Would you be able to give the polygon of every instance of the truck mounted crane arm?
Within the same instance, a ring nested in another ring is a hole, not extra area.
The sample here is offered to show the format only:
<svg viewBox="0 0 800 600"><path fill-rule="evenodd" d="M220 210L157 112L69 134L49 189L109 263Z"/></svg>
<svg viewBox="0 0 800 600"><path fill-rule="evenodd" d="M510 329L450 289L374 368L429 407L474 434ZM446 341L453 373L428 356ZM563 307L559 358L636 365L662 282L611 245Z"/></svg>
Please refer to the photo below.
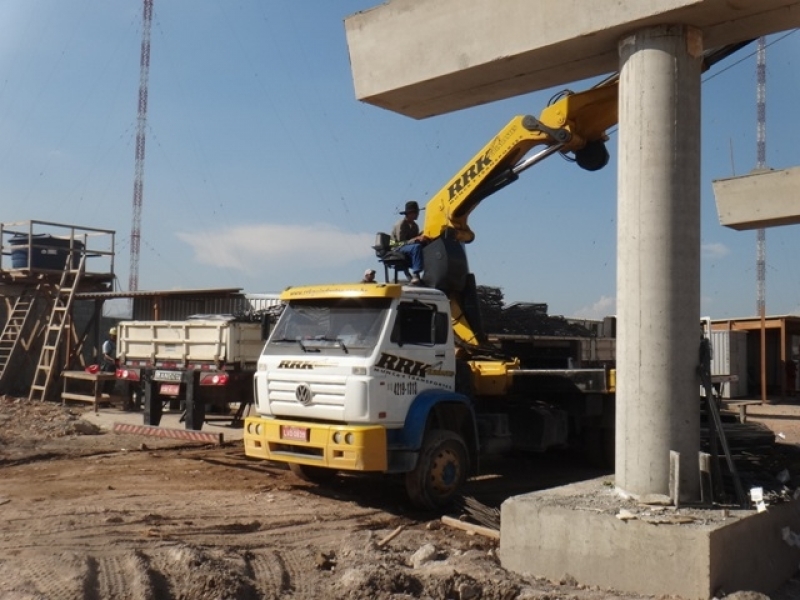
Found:
<svg viewBox="0 0 800 600"><path fill-rule="evenodd" d="M607 138L606 130L617 123L618 78L615 76L595 87L580 93L566 92L544 109L538 119L530 115L516 116L449 181L427 204L423 234L433 240L448 232L459 242L470 243L475 237L467 222L468 216L482 200L517 179L520 172L556 152L566 153L573 152L577 163L585 169L598 170L607 164L608 156L604 143ZM545 146L544 150L524 161L525 156L536 146Z"/></svg>
<svg viewBox="0 0 800 600"><path fill-rule="evenodd" d="M578 165L589 171L599 170L607 164L608 156L604 143L607 139L606 131L618 123L618 90L619 74L615 73L595 86L583 92L564 91L542 111L538 119L530 115L516 116L454 177L427 202L423 234L432 241L450 231L459 242L468 243L475 239L467 223L468 216L482 200L516 180L521 172L557 152L564 154L572 152ZM709 50L703 56L702 70L706 71L718 62L750 44L754 40L746 40L738 43ZM543 150L532 157L524 158L535 146L544 146Z"/></svg>
<svg viewBox="0 0 800 600"><path fill-rule="evenodd" d="M566 153L572 152L578 165L588 170L598 170L608 163L608 153L605 147L606 130L617 123L618 77L614 76L595 87L580 93L565 92L543 110L538 119L530 115L516 116L454 177L427 203L423 234L430 240L424 251L426 282L446 293L450 299L453 331L463 345L472 349L481 345L483 337L474 278L469 272L463 245L473 241L475 236L468 226L468 217L481 201L516 180L521 172L557 152ZM527 158L527 154L536 146L544 147L539 153Z"/></svg>
<svg viewBox="0 0 800 600"><path fill-rule="evenodd" d="M521 172L556 153L573 154L577 165L592 172L606 166L609 156L605 146L607 130L617 124L619 74L614 74L588 90L576 93L569 91L561 92L536 118L530 115L516 116L449 181L428 201L422 233L429 241L423 252L426 284L444 291L450 299L454 331L464 346L475 349L482 343L483 337L474 278L468 271L464 245L473 241L475 236L468 224L468 216L484 199L516 180ZM707 51L703 56L703 71L754 41L747 41ZM528 158L528 153L538 145L543 148Z"/></svg>

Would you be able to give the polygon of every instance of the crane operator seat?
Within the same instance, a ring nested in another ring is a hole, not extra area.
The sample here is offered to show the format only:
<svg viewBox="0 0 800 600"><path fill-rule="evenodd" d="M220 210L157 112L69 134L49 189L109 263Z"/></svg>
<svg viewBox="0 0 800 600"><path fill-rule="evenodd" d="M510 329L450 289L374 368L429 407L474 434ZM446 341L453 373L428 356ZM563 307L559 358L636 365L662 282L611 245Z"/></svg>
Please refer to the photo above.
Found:
<svg viewBox="0 0 800 600"><path fill-rule="evenodd" d="M398 283L398 273L403 273L407 279L411 279L409 270L411 265L406 255L400 252L393 251L391 245L391 236L386 233L380 232L376 234L376 240L373 248L380 262L384 265L385 277L386 282L390 282L389 270L394 269L394 277L391 279L394 283Z"/></svg>

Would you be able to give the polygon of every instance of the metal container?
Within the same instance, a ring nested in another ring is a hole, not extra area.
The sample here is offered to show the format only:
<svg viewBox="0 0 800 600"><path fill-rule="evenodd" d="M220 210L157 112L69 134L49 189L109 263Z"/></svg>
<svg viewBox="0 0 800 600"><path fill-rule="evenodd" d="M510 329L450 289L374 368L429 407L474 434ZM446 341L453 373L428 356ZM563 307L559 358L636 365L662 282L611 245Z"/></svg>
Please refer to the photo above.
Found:
<svg viewBox="0 0 800 600"><path fill-rule="evenodd" d="M748 391L747 356L747 332L743 331L711 331L710 338L712 348L711 375L735 375L739 380L721 383L721 397L726 398L733 398L746 396Z"/></svg>

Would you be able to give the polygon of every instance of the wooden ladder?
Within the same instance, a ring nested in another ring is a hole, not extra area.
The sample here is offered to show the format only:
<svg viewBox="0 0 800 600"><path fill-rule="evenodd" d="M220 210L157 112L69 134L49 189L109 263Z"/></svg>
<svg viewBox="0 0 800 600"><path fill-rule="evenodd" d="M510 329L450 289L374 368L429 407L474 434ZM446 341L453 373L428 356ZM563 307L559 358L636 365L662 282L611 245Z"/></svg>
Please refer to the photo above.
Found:
<svg viewBox="0 0 800 600"><path fill-rule="evenodd" d="M78 268L72 268L73 261L71 252L67 258L64 270L53 301L53 305L48 324L45 332L43 345L29 394L29 400L44 400L48 398L53 378L53 372L59 352L63 332L69 321L69 314L73 301L75 293L85 268L85 254L81 254Z"/></svg>
<svg viewBox="0 0 800 600"><path fill-rule="evenodd" d="M41 283L35 287L26 288L17 298L7 321L0 336L0 386L4 386L14 369L9 368L21 348L28 350L25 337L30 328L29 320L33 308L41 294Z"/></svg>

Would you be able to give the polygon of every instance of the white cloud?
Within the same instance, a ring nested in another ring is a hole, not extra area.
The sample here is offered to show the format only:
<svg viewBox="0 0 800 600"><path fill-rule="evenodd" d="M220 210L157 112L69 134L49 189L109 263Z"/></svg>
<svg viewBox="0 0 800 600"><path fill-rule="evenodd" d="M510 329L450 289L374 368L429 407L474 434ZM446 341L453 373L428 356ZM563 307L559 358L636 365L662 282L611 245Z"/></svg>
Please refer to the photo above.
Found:
<svg viewBox="0 0 800 600"><path fill-rule="evenodd" d="M719 243L709 243L707 244L702 244L701 248L702 254L705 258L716 259L722 258L730 253L730 249L726 245Z"/></svg>
<svg viewBox="0 0 800 600"><path fill-rule="evenodd" d="M295 268L318 267L335 267L344 265L353 260L360 260L375 255L371 248L374 242L374 234L344 232L326 224L294 225L254 224L226 228L214 231L192 232L177 232L177 238L193 248L196 262L210 266L237 270L248 273L254 273L275 262Z"/></svg>
<svg viewBox="0 0 800 600"><path fill-rule="evenodd" d="M594 320L600 320L607 316L610 316L616 313L616 301L615 297L602 296L598 301L591 305L580 308L572 316L576 318L580 318Z"/></svg>

